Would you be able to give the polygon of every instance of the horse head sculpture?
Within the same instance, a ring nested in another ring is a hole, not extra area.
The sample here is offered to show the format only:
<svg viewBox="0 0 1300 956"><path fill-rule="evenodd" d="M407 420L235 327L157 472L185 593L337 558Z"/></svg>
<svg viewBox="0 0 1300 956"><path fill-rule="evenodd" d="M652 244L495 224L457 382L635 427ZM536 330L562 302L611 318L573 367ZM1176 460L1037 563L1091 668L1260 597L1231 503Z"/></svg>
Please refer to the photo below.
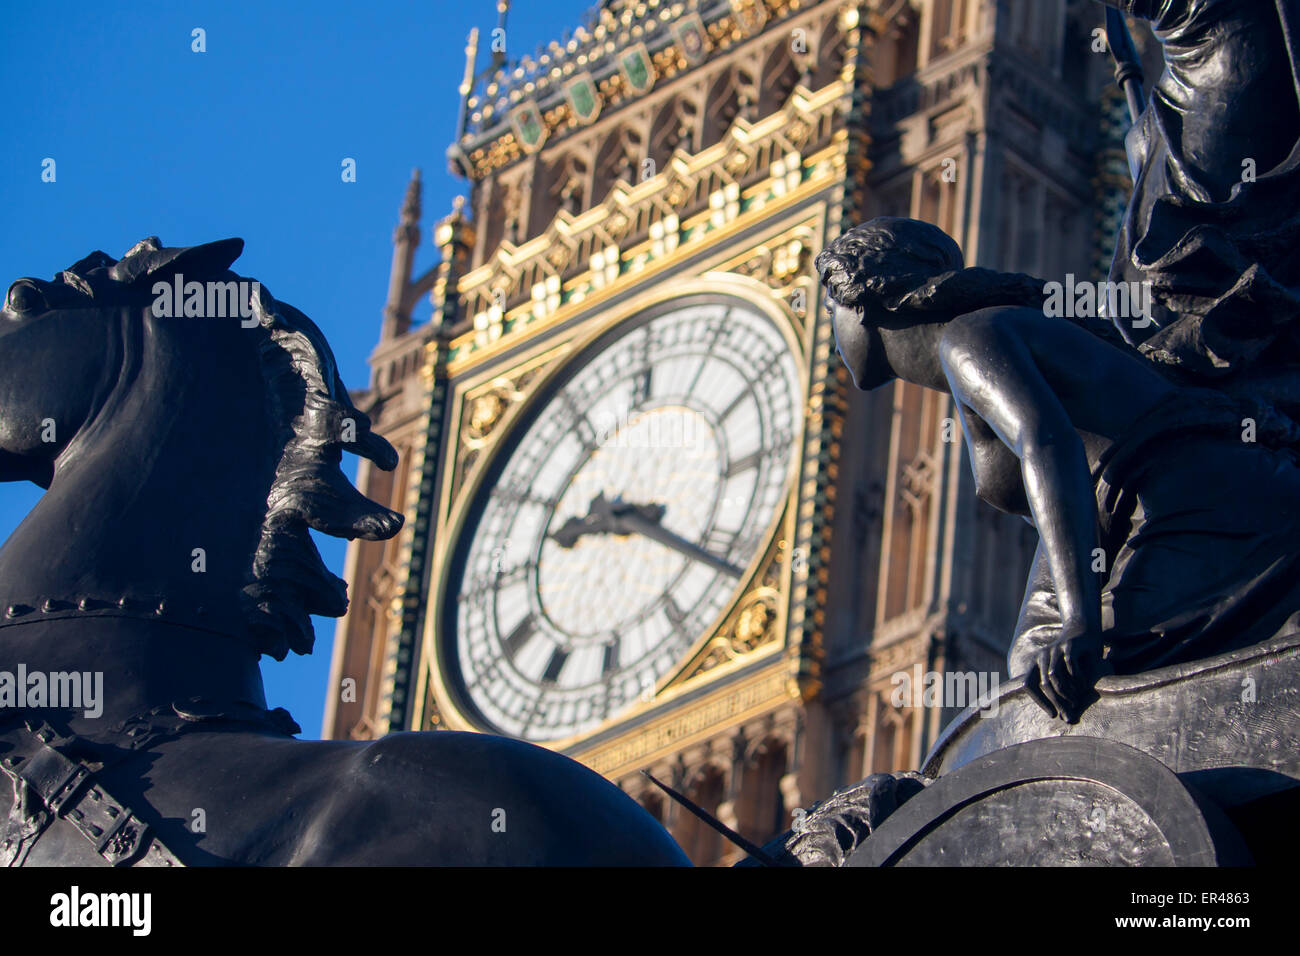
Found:
<svg viewBox="0 0 1300 956"><path fill-rule="evenodd" d="M0 316L0 479L30 478L49 491L0 554L0 583L10 621L41 610L45 601L77 604L79 613L119 614L130 608L234 638L276 658L312 650L310 615L340 616L346 610L346 586L322 564L307 529L343 537L391 538L403 517L361 497L339 469L343 448L365 456L386 470L395 467L396 453L349 400L324 337L306 316L228 269L243 247L237 238L186 249L164 249L152 238L139 243L120 262L96 252L60 273L53 283L24 278L12 285ZM187 285L197 298L189 316L154 306ZM242 301L223 293L241 287L255 294ZM208 301L218 303L221 315L208 314Z"/></svg>
<svg viewBox="0 0 1300 956"><path fill-rule="evenodd" d="M326 340L309 318L230 268L244 246L239 238L175 249L149 237L118 260L96 251L47 281L21 278L11 286L0 311L0 480L31 480L47 491L0 551L0 672L53 675L100 672L104 692L93 708L69 709L66 702L11 686L18 699L7 700L0 680L0 758L9 747L13 798L0 794L0 813L8 812L9 862L364 863L682 863L685 857L657 823L611 784L565 757L505 738L447 732L393 735L375 743L295 741L287 713L267 710L257 659L312 651L311 615L341 616L347 608L346 584L327 570L308 532L383 540L399 532L402 516L361 496L339 468L344 449L391 471L398 456L349 399ZM41 791L42 779L22 771L42 760L80 764L151 837L124 842L114 855L79 838L63 801ZM227 819L223 832L185 833L186 803ZM527 835L493 825L513 805Z"/></svg>

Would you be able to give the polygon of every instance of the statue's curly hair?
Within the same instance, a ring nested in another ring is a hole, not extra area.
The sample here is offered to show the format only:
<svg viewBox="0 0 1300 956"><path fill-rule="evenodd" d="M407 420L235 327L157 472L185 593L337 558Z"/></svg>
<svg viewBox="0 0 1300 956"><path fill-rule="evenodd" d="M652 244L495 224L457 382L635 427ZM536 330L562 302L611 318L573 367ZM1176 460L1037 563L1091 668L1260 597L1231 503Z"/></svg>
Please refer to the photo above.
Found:
<svg viewBox="0 0 1300 956"><path fill-rule="evenodd" d="M816 257L815 264L821 281L834 301L846 307L860 307L870 298L888 302L916 289L935 277L962 269L965 263L958 244L939 228L916 220L893 217L879 217L847 230L834 240Z"/></svg>
<svg viewBox="0 0 1300 956"><path fill-rule="evenodd" d="M905 314L910 321L925 321L995 305L1023 306L1041 310L1044 300L1044 281L1021 273L1004 273L979 267L966 268L960 248L942 229L922 221L893 217L879 217L847 230L830 243L814 260L821 280L832 300L846 307L859 308L872 303L890 312ZM1099 322L1093 332L1106 336Z"/></svg>
<svg viewBox="0 0 1300 956"><path fill-rule="evenodd" d="M344 450L367 458L386 471L397 466L397 453L383 437L371 431L370 419L354 406L338 373L335 359L320 329L298 309L274 299L263 284L252 282L251 312L259 324L253 331L279 458L268 496L257 548L238 601L255 649L282 661L289 651L310 653L315 638L309 615L342 616L347 610L346 583L327 569L310 535L310 528L339 538L389 539L401 529L403 516L364 497L339 468ZM51 282L22 279L22 288L8 297L39 296L42 307L67 308L144 302L154 278L182 270L194 278L239 279L229 268L242 252L243 240L229 239L193 247L165 248L155 236L140 241L118 261L98 250L63 271Z"/></svg>

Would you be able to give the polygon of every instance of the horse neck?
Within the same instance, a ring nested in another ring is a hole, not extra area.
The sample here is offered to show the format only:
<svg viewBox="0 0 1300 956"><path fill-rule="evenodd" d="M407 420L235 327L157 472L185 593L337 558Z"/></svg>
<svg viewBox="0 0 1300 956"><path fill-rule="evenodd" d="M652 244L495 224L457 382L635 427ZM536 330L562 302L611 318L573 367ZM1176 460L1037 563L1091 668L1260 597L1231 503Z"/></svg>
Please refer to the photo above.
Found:
<svg viewBox="0 0 1300 956"><path fill-rule="evenodd" d="M70 618L13 623L0 617L0 668L18 682L39 672L51 690L63 675L74 675L81 697L72 701L46 699L40 707L30 698L18 704L70 732L94 735L156 708L197 698L219 702L245 701L264 708L266 700L256 651L233 638L172 623L130 617Z"/></svg>
<svg viewBox="0 0 1300 956"><path fill-rule="evenodd" d="M23 661L32 668L48 662L51 669L103 669L107 687L118 687L117 710L187 692L261 698L256 653L239 639L247 633L238 600L251 567L276 463L263 388L254 363L222 360L220 354L183 364L165 350L145 357L141 373L63 450L47 492L0 550L0 664ZM88 617L77 616L82 600L94 609Z"/></svg>

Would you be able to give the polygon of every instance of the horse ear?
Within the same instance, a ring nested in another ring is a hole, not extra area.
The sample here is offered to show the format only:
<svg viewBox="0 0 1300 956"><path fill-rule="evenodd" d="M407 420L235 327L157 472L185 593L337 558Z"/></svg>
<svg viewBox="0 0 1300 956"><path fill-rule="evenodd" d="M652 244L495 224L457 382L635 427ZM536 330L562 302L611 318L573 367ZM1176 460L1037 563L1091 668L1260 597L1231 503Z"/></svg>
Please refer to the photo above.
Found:
<svg viewBox="0 0 1300 956"><path fill-rule="evenodd" d="M159 248L157 237L150 237L136 245L122 260L114 265L110 271L114 278L129 285L143 278L161 278L179 272L189 272L194 275L210 275L227 271L243 251L244 241L239 238L225 239L192 247L172 248Z"/></svg>
<svg viewBox="0 0 1300 956"><path fill-rule="evenodd" d="M111 268L117 261L102 251L96 250L67 268L63 273L72 273L79 277L83 277L89 272L97 268Z"/></svg>
<svg viewBox="0 0 1300 956"><path fill-rule="evenodd" d="M229 238L197 246L174 250L163 250L163 252L177 252L175 257L160 264L160 268L165 267L168 273L190 271L196 274L208 274L228 271L232 265L241 255L244 247L244 240L240 238ZM151 274L158 270L152 269Z"/></svg>

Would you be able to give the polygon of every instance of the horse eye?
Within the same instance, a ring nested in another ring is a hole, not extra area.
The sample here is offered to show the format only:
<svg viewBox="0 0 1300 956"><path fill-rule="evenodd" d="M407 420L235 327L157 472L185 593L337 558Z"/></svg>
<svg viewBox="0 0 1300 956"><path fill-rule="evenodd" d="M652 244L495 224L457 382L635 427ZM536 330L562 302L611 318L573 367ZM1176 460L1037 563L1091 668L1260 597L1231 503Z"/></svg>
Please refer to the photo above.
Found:
<svg viewBox="0 0 1300 956"><path fill-rule="evenodd" d="M46 309L47 305L43 296L37 288L26 282L20 281L15 283L10 288L6 300L6 310L17 313L26 313Z"/></svg>

